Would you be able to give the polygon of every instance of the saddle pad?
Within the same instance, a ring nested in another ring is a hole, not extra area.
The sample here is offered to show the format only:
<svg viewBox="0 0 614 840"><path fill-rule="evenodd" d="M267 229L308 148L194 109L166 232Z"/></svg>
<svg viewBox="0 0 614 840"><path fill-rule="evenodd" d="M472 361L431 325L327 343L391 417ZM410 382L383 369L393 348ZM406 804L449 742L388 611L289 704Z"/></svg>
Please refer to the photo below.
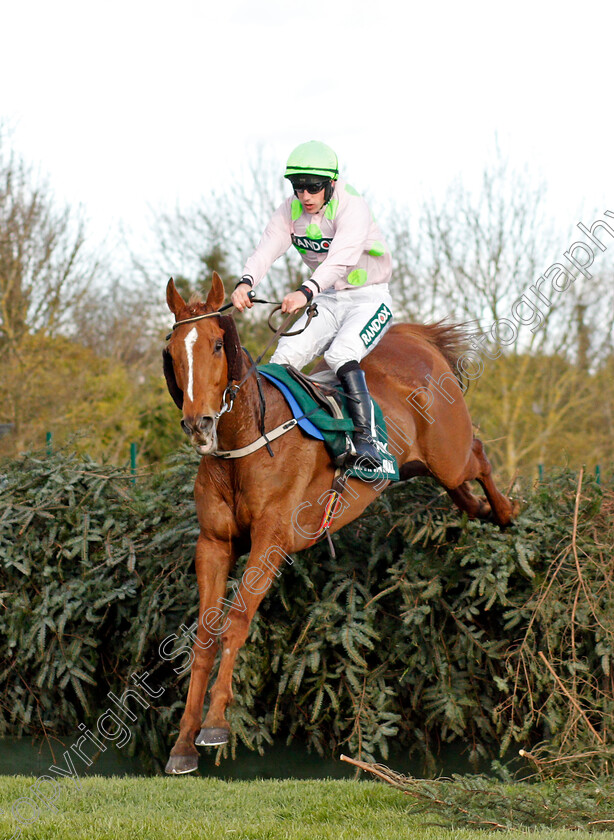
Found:
<svg viewBox="0 0 614 840"><path fill-rule="evenodd" d="M282 365L270 363L258 367L258 371L280 390L286 398L295 418L300 418L299 425L310 435L324 441L333 459L339 462L347 452L354 426L348 414L343 393L344 413L343 419L335 418L323 408L317 404L311 396L287 371ZM383 468L376 471L359 469L352 467L345 470L347 476L372 481L374 476L394 481L399 480L398 466L388 450L386 426L381 410L376 402L372 399L377 436L375 443L382 456ZM315 434L303 425L305 421L321 434ZM288 398L287 391L293 399Z"/></svg>
<svg viewBox="0 0 614 840"><path fill-rule="evenodd" d="M303 430L307 434L324 442L324 436L320 430L313 424L309 418L303 416L303 411L295 398L287 386L281 381L275 378L260 367L258 372L274 384L282 393L286 399L291 409L294 418L298 419L298 424Z"/></svg>

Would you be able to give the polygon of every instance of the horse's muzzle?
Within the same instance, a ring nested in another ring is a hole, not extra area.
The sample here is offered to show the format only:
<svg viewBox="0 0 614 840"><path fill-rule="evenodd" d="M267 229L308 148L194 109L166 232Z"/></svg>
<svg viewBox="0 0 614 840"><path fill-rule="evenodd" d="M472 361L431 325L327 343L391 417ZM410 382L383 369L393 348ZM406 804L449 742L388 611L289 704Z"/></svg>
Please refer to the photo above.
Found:
<svg viewBox="0 0 614 840"><path fill-rule="evenodd" d="M183 430L189 438L191 444L199 454L204 455L208 454L217 449L217 435L215 419L210 415L195 417L184 417L181 422L181 426Z"/></svg>

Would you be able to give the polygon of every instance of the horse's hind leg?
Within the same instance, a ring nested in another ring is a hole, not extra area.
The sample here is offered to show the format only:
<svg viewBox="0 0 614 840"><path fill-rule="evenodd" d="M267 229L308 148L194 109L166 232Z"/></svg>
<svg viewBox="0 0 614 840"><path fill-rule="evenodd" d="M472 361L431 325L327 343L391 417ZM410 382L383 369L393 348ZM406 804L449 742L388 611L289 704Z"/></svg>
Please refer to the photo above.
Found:
<svg viewBox="0 0 614 840"><path fill-rule="evenodd" d="M479 468L475 478L482 486L492 509L493 518L501 527L508 526L518 514L520 507L519 503L504 496L497 488L492 477L492 467L484 451L482 442L478 439L474 438L472 447L473 455L477 462Z"/></svg>
<svg viewBox="0 0 614 840"><path fill-rule="evenodd" d="M491 507L486 499L477 497L472 493L467 480L455 488L444 486L446 490L459 509L468 513L470 518L488 519L491 514ZM405 481L417 476L434 476L433 472L422 461L414 460L402 465L399 469L400 481Z"/></svg>
<svg viewBox="0 0 614 840"><path fill-rule="evenodd" d="M473 496L465 482L454 491L461 497L468 499L468 503L474 511L473 515L482 518L491 517L501 527L507 526L517 515L519 508L518 502L513 502L502 494L496 486L492 477L492 467L484 451L482 442L474 437L472 444L472 450L466 480L473 479L478 481L484 490L488 501ZM462 508L472 514L469 508L460 504ZM452 491L448 491L456 501ZM479 503L476 510L475 502Z"/></svg>
<svg viewBox="0 0 614 840"><path fill-rule="evenodd" d="M483 519L487 519L491 516L492 510L491 506L486 499L475 496L470 489L468 482L465 481L459 486L455 488L446 488L448 493L459 509L466 512L471 519L478 518Z"/></svg>
<svg viewBox="0 0 614 840"><path fill-rule="evenodd" d="M517 515L519 507L517 502L513 502L502 494L496 486L492 477L492 467L484 451L483 445L479 439L474 438L464 480L461 484L452 488L446 485L446 490L460 509L467 512L470 518L492 519L501 527L507 526ZM475 496L469 487L469 480L477 480L485 490L486 498Z"/></svg>

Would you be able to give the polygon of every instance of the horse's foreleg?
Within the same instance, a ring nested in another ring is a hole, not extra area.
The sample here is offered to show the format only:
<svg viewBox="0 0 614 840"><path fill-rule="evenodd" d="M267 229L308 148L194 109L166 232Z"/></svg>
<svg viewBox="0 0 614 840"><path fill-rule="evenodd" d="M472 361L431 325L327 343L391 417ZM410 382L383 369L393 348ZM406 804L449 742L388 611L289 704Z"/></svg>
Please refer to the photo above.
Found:
<svg viewBox="0 0 614 840"><path fill-rule="evenodd" d="M291 561L285 551L276 547L257 545L254 541L250 558L223 625L221 636L222 653L217 678L210 692L210 707L201 731L195 742L199 745L216 745L228 742L230 728L225 716L227 707L233 698L232 687L232 678L237 654L247 638L251 622L260 604L274 579L283 560Z"/></svg>
<svg viewBox="0 0 614 840"><path fill-rule="evenodd" d="M197 541L195 562L199 593L199 624L193 650L190 679L185 709L181 720L179 736L172 750L165 772L174 774L190 772L198 768L198 752L195 746L195 736L200 731L204 698L217 650L217 637L211 619L220 614L218 601L224 597L229 570L233 556L231 544L206 539L201 535Z"/></svg>

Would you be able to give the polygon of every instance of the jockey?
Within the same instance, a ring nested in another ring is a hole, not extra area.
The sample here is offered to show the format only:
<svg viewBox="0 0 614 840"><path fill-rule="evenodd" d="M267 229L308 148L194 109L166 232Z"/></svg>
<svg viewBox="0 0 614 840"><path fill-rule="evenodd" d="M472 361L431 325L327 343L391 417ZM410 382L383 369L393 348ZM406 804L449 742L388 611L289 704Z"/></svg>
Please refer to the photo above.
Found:
<svg viewBox="0 0 614 840"><path fill-rule="evenodd" d="M381 466L381 456L372 441L372 408L364 373L358 364L380 340L392 321L392 302L388 287L391 274L391 255L365 201L354 188L338 177L338 162L335 152L322 142L310 141L297 146L288 159L285 174L295 192L273 214L255 251L246 262L242 277L232 295L232 303L241 312L253 305L248 295L261 281L273 263L294 244L312 277L283 298L282 312L295 313L316 298L319 315L301 335L281 338L270 362L291 365L300 369L322 354L326 363L336 374L348 398L348 409L355 428L353 439L357 457L373 468ZM307 320L305 312L295 326L301 328Z"/></svg>

